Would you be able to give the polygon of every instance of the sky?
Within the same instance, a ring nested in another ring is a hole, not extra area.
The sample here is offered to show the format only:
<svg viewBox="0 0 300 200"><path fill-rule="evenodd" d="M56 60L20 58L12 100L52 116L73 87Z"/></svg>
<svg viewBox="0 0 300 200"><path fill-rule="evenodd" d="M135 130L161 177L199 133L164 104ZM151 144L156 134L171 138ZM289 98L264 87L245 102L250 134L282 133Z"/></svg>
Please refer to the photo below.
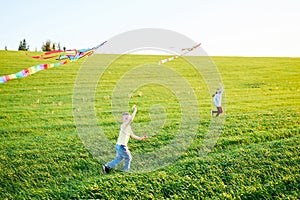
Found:
<svg viewBox="0 0 300 200"><path fill-rule="evenodd" d="M31 51L40 50L43 44L48 40L58 43L68 49L78 49L94 47L100 43L122 33L136 29L145 28L160 28L175 31L188 37L197 42L201 42L203 48L209 56L256 56L279 57L300 57L300 0L294 0L166 0L63 0L53 0L49 1L39 0L28 0L24 1L14 0L1 0L0 12L1 26L0 37L0 49L17 50L21 40L26 39Z"/></svg>

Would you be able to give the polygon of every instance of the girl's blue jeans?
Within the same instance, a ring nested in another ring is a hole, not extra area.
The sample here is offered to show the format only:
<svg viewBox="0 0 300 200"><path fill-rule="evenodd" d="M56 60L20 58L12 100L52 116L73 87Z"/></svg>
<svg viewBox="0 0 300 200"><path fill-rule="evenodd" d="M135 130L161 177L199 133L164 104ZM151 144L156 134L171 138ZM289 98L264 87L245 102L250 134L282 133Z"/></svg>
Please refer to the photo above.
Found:
<svg viewBox="0 0 300 200"><path fill-rule="evenodd" d="M107 167L112 168L116 167L123 159L125 159L124 172L125 172L130 169L130 165L132 158L131 154L128 148L128 147L123 146L118 144L116 144L116 158L110 162L106 164Z"/></svg>

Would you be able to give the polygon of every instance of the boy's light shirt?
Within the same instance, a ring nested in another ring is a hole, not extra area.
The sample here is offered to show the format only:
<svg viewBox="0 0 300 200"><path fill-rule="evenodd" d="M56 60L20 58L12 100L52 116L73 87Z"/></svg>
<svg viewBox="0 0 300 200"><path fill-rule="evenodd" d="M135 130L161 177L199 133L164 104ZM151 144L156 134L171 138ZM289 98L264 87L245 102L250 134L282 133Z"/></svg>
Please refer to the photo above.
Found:
<svg viewBox="0 0 300 200"><path fill-rule="evenodd" d="M133 134L130 124L124 123L122 123L120 130L119 136L117 142L117 144L122 145L128 146L127 145L127 144L130 138L131 134Z"/></svg>
<svg viewBox="0 0 300 200"><path fill-rule="evenodd" d="M221 107L221 95L220 94L216 94L214 97L214 102L216 107Z"/></svg>
<svg viewBox="0 0 300 200"><path fill-rule="evenodd" d="M224 89L221 85L221 89L217 92L217 95L216 93L213 99L214 102L216 107L221 107L222 95L224 91Z"/></svg>

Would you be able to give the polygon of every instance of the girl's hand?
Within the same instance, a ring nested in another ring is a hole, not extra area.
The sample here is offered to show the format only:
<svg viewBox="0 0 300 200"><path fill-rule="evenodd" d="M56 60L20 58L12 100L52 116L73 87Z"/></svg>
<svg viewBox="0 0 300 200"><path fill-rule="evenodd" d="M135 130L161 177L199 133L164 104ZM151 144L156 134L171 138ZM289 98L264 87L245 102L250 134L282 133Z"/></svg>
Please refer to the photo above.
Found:
<svg viewBox="0 0 300 200"><path fill-rule="evenodd" d="M137 111L137 109L136 105L133 105L132 109L135 111L136 109Z"/></svg>
<svg viewBox="0 0 300 200"><path fill-rule="evenodd" d="M145 135L145 136L142 137L142 140L144 140L148 138L149 137Z"/></svg>

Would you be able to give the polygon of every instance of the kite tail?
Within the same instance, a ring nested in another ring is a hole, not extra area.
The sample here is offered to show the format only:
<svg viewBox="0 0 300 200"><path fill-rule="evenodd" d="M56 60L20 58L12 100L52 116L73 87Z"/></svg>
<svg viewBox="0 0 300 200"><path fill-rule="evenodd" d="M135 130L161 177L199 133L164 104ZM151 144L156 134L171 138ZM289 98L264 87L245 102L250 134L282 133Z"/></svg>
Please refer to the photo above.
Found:
<svg viewBox="0 0 300 200"><path fill-rule="evenodd" d="M168 62L169 62L178 58L180 57L178 56L174 56L169 58L168 58L161 60L160 60L158 64L162 64Z"/></svg>
<svg viewBox="0 0 300 200"><path fill-rule="evenodd" d="M182 48L182 51L188 51L188 52L192 51L197 48L202 44L200 43L190 48Z"/></svg>
<svg viewBox="0 0 300 200"><path fill-rule="evenodd" d="M88 55L94 54L93 53L94 51L100 47L104 45L107 41L104 41L104 42L100 44L95 47L91 48L76 50L78 49L70 49L65 51L61 50L56 50L48 51L38 56L30 56L26 51L25 55L31 58L37 59L41 59L44 60L54 58L58 56L59 56L59 58L62 56L62 60L63 59L69 58L73 56L73 59L79 53L84 53L88 51L93 51L93 52ZM63 56L65 55L59 55L58 54L59 53L63 53L66 52L74 52L74 55L70 56L70 53L68 56L64 57ZM52 54L56 54L57 55L52 56L48 56Z"/></svg>
<svg viewBox="0 0 300 200"><path fill-rule="evenodd" d="M40 59L44 60L53 58L57 57L58 53L63 52L62 50L52 50L54 51L49 51L42 54L38 56L32 56L28 55L27 51L25 54L27 57L28 57L36 59ZM52 54L56 54L57 55L48 56Z"/></svg>
<svg viewBox="0 0 300 200"><path fill-rule="evenodd" d="M185 51L185 52L178 56L172 56L174 57L164 59L159 61L158 63L159 65L164 63L169 62L183 56L184 55L194 50L200 46L202 44L200 43L190 48L184 48L180 49L183 51Z"/></svg>
<svg viewBox="0 0 300 200"><path fill-rule="evenodd" d="M71 61L67 60L65 61L52 64L41 64L34 66L31 67L18 72L17 73L3 76L0 77L0 84L11 80L20 78L24 78L31 75L43 70L50 68L57 67L63 65L64 65L70 62Z"/></svg>

